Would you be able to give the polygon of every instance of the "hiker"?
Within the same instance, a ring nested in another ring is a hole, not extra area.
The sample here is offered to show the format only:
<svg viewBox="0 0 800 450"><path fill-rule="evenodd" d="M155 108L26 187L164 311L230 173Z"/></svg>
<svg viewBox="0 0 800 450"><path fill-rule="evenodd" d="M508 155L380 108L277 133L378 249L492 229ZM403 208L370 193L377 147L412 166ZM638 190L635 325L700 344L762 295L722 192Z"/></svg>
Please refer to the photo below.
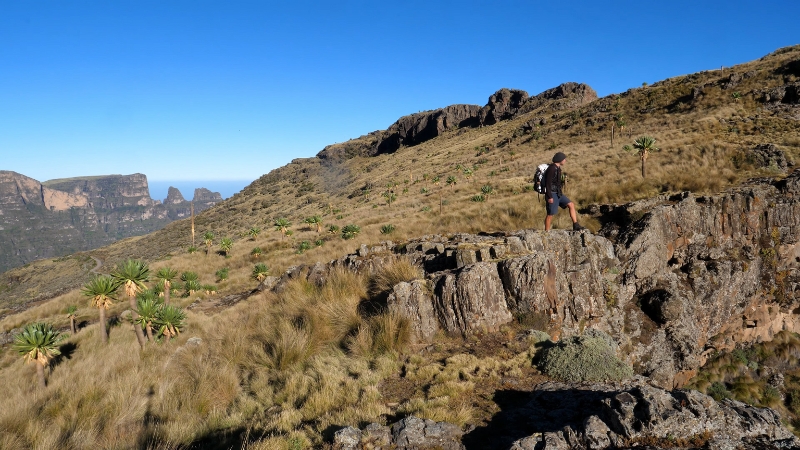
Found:
<svg viewBox="0 0 800 450"><path fill-rule="evenodd" d="M566 158L565 154L561 152L557 152L552 159L553 163L549 165L544 174L544 186L547 214L545 220L545 231L550 231L553 216L557 214L559 207L569 209L569 213L573 223L573 231L579 231L587 229L578 223L576 210L574 204L562 191L562 182L561 167L565 164Z"/></svg>

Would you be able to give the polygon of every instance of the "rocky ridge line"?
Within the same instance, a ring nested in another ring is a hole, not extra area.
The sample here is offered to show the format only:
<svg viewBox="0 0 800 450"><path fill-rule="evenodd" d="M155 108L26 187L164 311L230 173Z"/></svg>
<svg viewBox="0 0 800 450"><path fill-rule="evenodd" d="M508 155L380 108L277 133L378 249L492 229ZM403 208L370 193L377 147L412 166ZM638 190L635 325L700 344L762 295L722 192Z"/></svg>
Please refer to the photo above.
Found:
<svg viewBox="0 0 800 450"><path fill-rule="evenodd" d="M501 121L505 121L550 104L550 110L559 110L588 104L598 98L596 92L588 85L572 82L567 82L531 98L526 91L503 88L491 95L484 107L462 104L448 106L444 108L403 116L387 129L375 131L359 138L342 143L327 146L317 154L318 158L330 162L340 161L358 156L375 156L381 154L393 153L404 146L413 146L434 138L449 130L492 125Z"/></svg>

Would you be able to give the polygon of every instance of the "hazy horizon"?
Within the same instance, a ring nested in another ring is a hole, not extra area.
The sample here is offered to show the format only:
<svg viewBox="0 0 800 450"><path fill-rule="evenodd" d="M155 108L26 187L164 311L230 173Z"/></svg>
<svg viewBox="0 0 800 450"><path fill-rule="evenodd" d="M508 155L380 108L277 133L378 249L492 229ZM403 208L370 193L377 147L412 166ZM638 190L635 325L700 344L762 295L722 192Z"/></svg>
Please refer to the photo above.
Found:
<svg viewBox="0 0 800 450"><path fill-rule="evenodd" d="M198 188L205 188L213 192L219 192L223 199L229 198L254 181L252 180L153 180L148 180L148 184L151 198L163 202L167 195L170 186L177 188L186 200L192 200L194 194L194 190Z"/></svg>

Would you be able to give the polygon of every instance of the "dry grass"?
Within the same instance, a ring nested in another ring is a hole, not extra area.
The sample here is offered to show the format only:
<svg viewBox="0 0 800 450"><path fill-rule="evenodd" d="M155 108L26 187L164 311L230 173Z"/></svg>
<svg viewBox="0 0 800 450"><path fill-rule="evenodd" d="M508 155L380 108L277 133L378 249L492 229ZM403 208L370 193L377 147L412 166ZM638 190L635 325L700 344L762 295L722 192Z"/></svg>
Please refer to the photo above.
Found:
<svg viewBox="0 0 800 450"><path fill-rule="evenodd" d="M704 392L718 399L729 397L756 406L774 408L787 417L796 427L800 422L800 366L800 335L783 331L775 335L772 341L756 344L750 347L718 355L709 360L687 387ZM772 374L783 374L785 380L779 388L772 386Z"/></svg>
<svg viewBox="0 0 800 450"><path fill-rule="evenodd" d="M568 154L566 194L581 207L597 202L625 202L671 191L716 192L751 176L775 174L748 165L741 152L759 143L774 142L800 161L800 130L794 121L763 109L749 96L735 103L727 90L711 85L697 102L677 101L697 85L718 81L721 75L710 72L673 79L605 98L575 110L538 110L495 126L456 130L423 144L372 158L358 157L338 163L302 158L259 179L241 193L196 217L198 236L210 229L219 238L230 236L235 242L229 255L186 253L191 241L188 220L173 223L158 232L71 257L39 261L0 276L0 333L43 320L67 329L66 307L75 303L86 326L66 342L74 349L50 370L48 389L36 392L33 369L6 348L0 354L0 384L7 387L0 405L0 448L182 448L215 436L247 434L242 448L300 448L319 445L328 426L380 420L388 414L411 414L463 424L485 415L469 401L475 393L505 377L521 376L530 372L533 347L503 357L470 355L458 350L435 361L415 355L403 360L408 347L408 323L380 309L380 297L397 282L420 277L419 270L401 259L369 279L344 271L333 273L322 287L294 280L282 294L262 293L212 316L188 310L187 329L175 341L138 351L129 323L111 321L109 345L101 348L95 312L74 288L88 280L95 256L103 261L102 272L129 257L149 260L153 272L165 266L199 273L201 284L217 284L217 293L172 298L181 307L253 290L251 248L259 246L272 275L279 275L291 266L331 260L389 238L396 243L427 234L512 230L542 227L545 212L541 198L527 188L538 164L549 161L556 150ZM762 405L776 405L760 373L722 356L694 382L700 390L723 382L734 394ZM790 337L767 348L757 364L783 367L789 377L786 409L800 415L800 371L795 376L798 353ZM744 92L784 83L773 70L798 54L798 49L735 69L762 71L736 88ZM422 387L391 411L380 395L379 384L402 366L408 380ZM639 159L620 148L644 133L655 136L661 149L647 160L648 177L642 180ZM318 214L326 226L360 225L362 231L353 241L303 225L303 219ZM623 115L629 125L610 147L609 125L615 115ZM539 116L548 119L535 136L517 134L522 124ZM397 182L397 200L388 206L379 193L388 182ZM292 221L292 237L284 237L271 226L279 216ZM495 191L483 202L470 201L487 184ZM120 300L108 313L117 319L128 305ZM242 234L255 225L265 230L254 240ZM553 226L570 227L568 215L561 211ZM228 266L229 278L216 283L215 271ZM473 168L474 174L468 182L456 165ZM186 346L187 338L197 336L204 340L199 347ZM298 254L302 241L322 243ZM583 224L596 231L598 222L581 216ZM380 234L384 223L397 227L390 235ZM443 182L450 175L459 181L453 188ZM374 186L368 196L361 190L367 184ZM478 156L476 146L490 148ZM34 299L52 299L42 303L27 303Z"/></svg>

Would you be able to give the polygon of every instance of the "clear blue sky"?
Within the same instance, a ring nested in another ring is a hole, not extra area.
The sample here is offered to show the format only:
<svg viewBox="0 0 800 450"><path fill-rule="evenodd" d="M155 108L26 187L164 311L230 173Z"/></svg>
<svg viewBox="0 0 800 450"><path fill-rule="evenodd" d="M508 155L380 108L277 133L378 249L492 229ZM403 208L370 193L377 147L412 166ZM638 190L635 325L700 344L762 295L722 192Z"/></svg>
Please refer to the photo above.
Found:
<svg viewBox="0 0 800 450"><path fill-rule="evenodd" d="M14 170L39 180L87 175L144 173L152 180L252 180L296 158L313 156L326 145L385 128L402 115L457 103L485 104L488 96L502 87L517 88L535 94L566 81L587 82L602 96L673 76L750 61L782 47L800 43L800 26L796 21L796 0L772 1L501 1L391 1L387 2L233 1L156 1L0 0L0 170Z"/></svg>

